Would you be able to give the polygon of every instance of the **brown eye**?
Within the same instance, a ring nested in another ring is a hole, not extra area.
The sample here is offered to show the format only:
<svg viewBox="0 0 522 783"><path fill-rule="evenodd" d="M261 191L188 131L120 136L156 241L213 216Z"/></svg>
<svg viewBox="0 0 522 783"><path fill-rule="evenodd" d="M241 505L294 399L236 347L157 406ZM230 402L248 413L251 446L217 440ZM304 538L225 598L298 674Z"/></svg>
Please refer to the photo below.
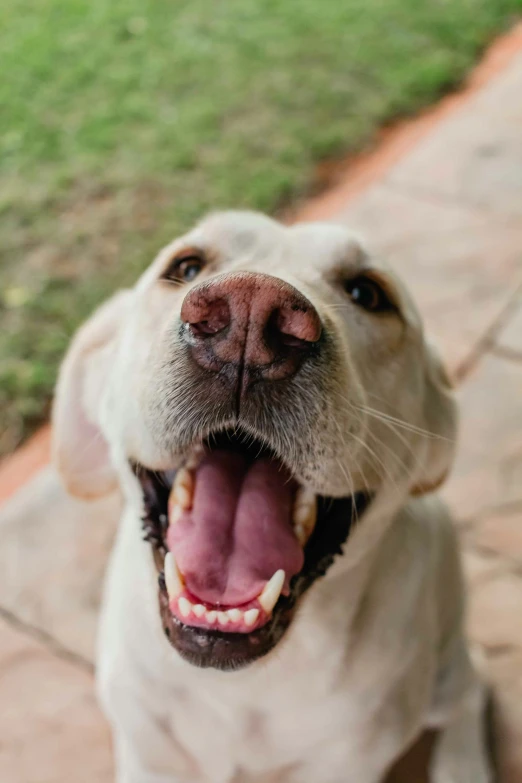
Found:
<svg viewBox="0 0 522 783"><path fill-rule="evenodd" d="M374 279L367 277L359 277L345 283L345 289L348 294L356 305L370 312L381 312L394 309L394 305L390 300L383 288Z"/></svg>
<svg viewBox="0 0 522 783"><path fill-rule="evenodd" d="M173 261L163 276L164 279L182 282L189 282L193 281L205 266L205 262L200 256L194 255L188 255L176 259Z"/></svg>

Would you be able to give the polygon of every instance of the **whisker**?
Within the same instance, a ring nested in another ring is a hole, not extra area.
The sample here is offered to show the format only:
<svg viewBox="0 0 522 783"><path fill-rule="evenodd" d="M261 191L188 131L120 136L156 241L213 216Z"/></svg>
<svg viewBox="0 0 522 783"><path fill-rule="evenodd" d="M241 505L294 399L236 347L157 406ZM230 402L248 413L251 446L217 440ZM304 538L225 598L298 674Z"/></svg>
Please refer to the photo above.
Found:
<svg viewBox="0 0 522 783"><path fill-rule="evenodd" d="M385 448L394 460L403 470L409 474L411 473L411 465L408 464L396 454L392 447L391 447L381 440L373 433L369 430L368 434L375 442L377 448ZM401 439L414 461L415 465L419 466L422 464L414 451L404 438L400 438L400 433L395 432L395 435Z"/></svg>
<svg viewBox="0 0 522 783"><path fill-rule="evenodd" d="M387 477L394 487L398 495L401 494L399 487L394 477L391 473L388 468L385 464L365 441L352 433L351 437L365 449L369 452L371 458L373 458L382 469Z"/></svg>
<svg viewBox="0 0 522 783"><path fill-rule="evenodd" d="M440 434L431 432L391 415L366 406L360 406L355 403L346 400L350 405L358 410L371 416L385 423L392 423L416 434L433 439L442 440L453 443L454 440L441 435Z"/></svg>

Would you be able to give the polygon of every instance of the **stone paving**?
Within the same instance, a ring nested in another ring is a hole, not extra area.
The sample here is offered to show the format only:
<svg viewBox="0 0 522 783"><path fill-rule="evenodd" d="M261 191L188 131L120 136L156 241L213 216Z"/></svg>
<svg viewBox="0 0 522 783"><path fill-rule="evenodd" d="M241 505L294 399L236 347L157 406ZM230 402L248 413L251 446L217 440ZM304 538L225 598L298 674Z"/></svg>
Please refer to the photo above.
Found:
<svg viewBox="0 0 522 783"><path fill-rule="evenodd" d="M458 384L462 415L460 446L454 472L444 492L454 513L463 544L465 566L470 592L468 624L469 638L483 650L483 674L494 687L497 733L503 783L522 782L522 45L519 54L482 88L467 96L374 184L328 215L360 231L406 278ZM119 505L117 496L88 506L65 496L51 467L46 467L8 500L0 511L0 780L9 783L104 783L111 780L111 759L107 728L95 702L91 665L102 572L114 533Z"/></svg>

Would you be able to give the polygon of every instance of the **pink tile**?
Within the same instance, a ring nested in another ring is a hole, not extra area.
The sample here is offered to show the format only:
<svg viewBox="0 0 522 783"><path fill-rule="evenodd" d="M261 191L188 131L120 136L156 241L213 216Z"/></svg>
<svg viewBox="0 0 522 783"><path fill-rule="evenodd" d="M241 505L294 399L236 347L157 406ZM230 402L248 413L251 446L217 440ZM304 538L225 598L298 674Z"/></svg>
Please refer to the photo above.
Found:
<svg viewBox="0 0 522 783"><path fill-rule="evenodd" d="M0 780L11 783L112 783L113 777L109 730L95 702L92 675L77 666L54 655L46 647L0 620L0 734Z"/></svg>
<svg viewBox="0 0 522 783"><path fill-rule="evenodd" d="M519 359L522 363L522 293L519 298L520 303L509 319L496 341L496 345L502 350L506 351L513 355L514 360Z"/></svg>
<svg viewBox="0 0 522 783"><path fill-rule="evenodd" d="M465 520L486 516L499 507L522 502L522 365L488 354L461 387L458 394L461 414L461 423L456 464L444 493L457 516Z"/></svg>
<svg viewBox="0 0 522 783"><path fill-rule="evenodd" d="M407 158L400 162L390 174L390 181L400 185L412 194L433 194L460 204L471 204L518 217L522 216L522 86L522 53L506 71L487 85L438 126L436 132L425 138Z"/></svg>
<svg viewBox="0 0 522 783"><path fill-rule="evenodd" d="M3 607L25 621L45 631L70 650L88 659L93 657L95 634L105 566L111 548L121 509L120 500L116 494L90 503L74 499L65 492L53 468L49 466L33 478L0 509L0 593Z"/></svg>

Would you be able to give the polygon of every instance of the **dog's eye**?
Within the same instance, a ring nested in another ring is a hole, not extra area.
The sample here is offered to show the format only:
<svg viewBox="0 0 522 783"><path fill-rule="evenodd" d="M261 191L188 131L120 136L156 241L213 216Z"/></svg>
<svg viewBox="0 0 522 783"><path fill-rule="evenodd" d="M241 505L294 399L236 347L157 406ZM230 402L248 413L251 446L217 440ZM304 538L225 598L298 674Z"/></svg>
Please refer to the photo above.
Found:
<svg viewBox="0 0 522 783"><path fill-rule="evenodd" d="M360 276L345 283L345 290L355 304L364 309L371 312L380 312L392 310L394 306L383 288L373 278Z"/></svg>
<svg viewBox="0 0 522 783"><path fill-rule="evenodd" d="M193 254L176 258L171 264L163 276L164 279L182 282L189 282L193 281L205 266L204 260L198 255Z"/></svg>

